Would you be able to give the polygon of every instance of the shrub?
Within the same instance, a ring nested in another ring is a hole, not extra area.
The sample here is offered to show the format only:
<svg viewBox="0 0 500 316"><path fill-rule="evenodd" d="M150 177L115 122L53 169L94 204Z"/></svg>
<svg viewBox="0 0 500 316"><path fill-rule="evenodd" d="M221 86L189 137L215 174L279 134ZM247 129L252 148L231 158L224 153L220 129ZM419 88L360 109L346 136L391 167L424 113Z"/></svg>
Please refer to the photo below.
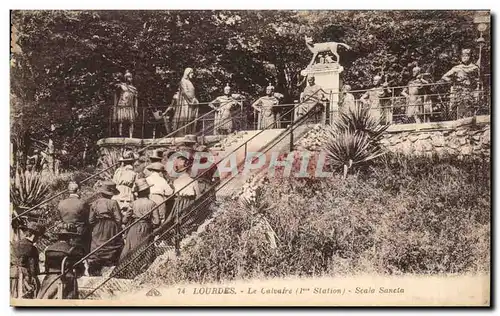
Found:
<svg viewBox="0 0 500 316"><path fill-rule="evenodd" d="M455 273L489 271L489 247L490 185L489 166L473 160L459 161L452 159L420 158L388 156L367 170L346 179L337 177L312 179L304 178L269 178L257 198L259 207L232 201L222 203L220 213L204 232L183 248L178 259L167 263L162 268L149 272L149 278L168 283L184 280L203 282L260 277L270 277L350 274L371 272L383 274L418 273ZM276 248L270 236L275 236Z"/></svg>
<svg viewBox="0 0 500 316"><path fill-rule="evenodd" d="M358 107L354 110L350 110L346 113L340 112L338 117L331 126L327 127L327 139L324 146L329 162L330 168L343 170L344 179L348 172L351 168L360 166L381 156L385 153L380 143L383 137L383 134L389 125L382 125L381 120L373 117L368 109Z"/></svg>
<svg viewBox="0 0 500 316"><path fill-rule="evenodd" d="M14 207L31 207L36 205L43 201L46 197L47 193L49 193L49 186L44 182L40 173L36 172L22 172L20 169L16 171L16 177L11 182L10 197Z"/></svg>

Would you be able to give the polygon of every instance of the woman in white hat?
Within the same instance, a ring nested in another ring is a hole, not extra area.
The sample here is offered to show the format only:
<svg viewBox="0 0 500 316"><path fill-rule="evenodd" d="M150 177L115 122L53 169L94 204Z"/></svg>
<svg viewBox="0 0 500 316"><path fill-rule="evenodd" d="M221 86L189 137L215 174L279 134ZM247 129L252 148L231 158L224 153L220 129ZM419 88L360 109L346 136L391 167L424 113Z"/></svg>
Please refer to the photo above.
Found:
<svg viewBox="0 0 500 316"><path fill-rule="evenodd" d="M192 203L195 199L201 195L199 184L198 180L194 179L190 174L193 162L193 158L188 155L181 155L176 158L174 169L175 167L176 172L181 174L173 181L174 193L176 196L172 211L167 218L166 222L174 221L176 217L179 217L183 215L182 213L185 208Z"/></svg>
<svg viewBox="0 0 500 316"><path fill-rule="evenodd" d="M133 257L133 253L138 250L143 246L148 246L153 240L153 229L159 226L160 222L160 218L156 203L149 199L151 185L145 179L141 178L136 181L135 190L137 193L137 200L133 201L130 208L125 215L123 222L127 225L139 220L139 221L130 227L126 233L125 244L120 256L120 263L122 263L129 258ZM139 265L137 265L139 271L141 268L146 267L154 260L154 248L149 248L141 254Z"/></svg>

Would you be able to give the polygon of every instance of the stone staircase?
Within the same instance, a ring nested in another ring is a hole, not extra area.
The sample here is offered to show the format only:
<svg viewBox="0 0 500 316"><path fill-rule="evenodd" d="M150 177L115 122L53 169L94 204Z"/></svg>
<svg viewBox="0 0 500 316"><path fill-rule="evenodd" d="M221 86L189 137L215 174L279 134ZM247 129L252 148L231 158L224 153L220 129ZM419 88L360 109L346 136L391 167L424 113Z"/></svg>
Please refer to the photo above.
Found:
<svg viewBox="0 0 500 316"><path fill-rule="evenodd" d="M252 177L260 178L266 173L271 155L276 152L283 153L290 151L290 133L285 133L286 129L271 129L262 131L242 131L231 134L215 145L210 147L211 152L214 153L220 157L224 157L233 151L236 158L236 165L241 166L244 162L246 157L245 152L265 152L267 157L266 162L262 168L253 170L246 173L240 173L233 178L230 172L227 177L221 180L221 184L222 188L217 192L216 197L221 198L233 197L241 191L247 181ZM87 298L91 299L112 299L117 297L124 293L128 293L141 290L144 284L141 284L145 274L141 274L135 279L122 279L112 278L106 282L105 286L101 287L94 293ZM107 279L111 270L100 277L81 277L78 282L82 297L86 297L94 288L99 287L101 283ZM169 246L162 254L158 256L147 271L152 271L158 268L167 262L175 260L175 250L173 246ZM205 230L208 225L217 217L217 211L215 211L194 231L181 241L181 248L189 243ZM296 143L311 127L307 125L302 125L296 127L293 131L293 142ZM221 164L228 166L228 159L224 158Z"/></svg>

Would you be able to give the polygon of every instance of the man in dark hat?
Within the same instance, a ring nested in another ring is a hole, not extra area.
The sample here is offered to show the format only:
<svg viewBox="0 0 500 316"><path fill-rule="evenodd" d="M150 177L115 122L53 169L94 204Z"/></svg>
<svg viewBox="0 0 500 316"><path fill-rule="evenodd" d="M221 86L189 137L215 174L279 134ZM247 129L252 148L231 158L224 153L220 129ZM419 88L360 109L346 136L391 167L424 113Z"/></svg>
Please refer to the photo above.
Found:
<svg viewBox="0 0 500 316"><path fill-rule="evenodd" d="M90 243L88 219L89 217L89 205L84 201L80 199L79 192L79 188L78 184L74 182L70 182L68 185L69 198L63 200L59 202L58 209L62 221L67 224L72 224L76 226L79 234L80 234L80 242L86 253L89 251Z"/></svg>
<svg viewBox="0 0 500 316"><path fill-rule="evenodd" d="M34 245L40 236L44 234L45 230L43 226L32 222L18 226L21 235L19 240L11 244L10 282L11 294L12 298L35 298L37 295L40 288L40 283L38 277L40 273L39 268L39 253L37 249Z"/></svg>
<svg viewBox="0 0 500 316"><path fill-rule="evenodd" d="M84 257L85 253L84 249L79 245L77 240L80 236L75 225L69 224L62 224L55 229L58 236L58 241L48 247L45 251L45 277L43 281L39 292L37 298L42 299L79 299L77 279L83 275L85 268L83 262L76 263Z"/></svg>

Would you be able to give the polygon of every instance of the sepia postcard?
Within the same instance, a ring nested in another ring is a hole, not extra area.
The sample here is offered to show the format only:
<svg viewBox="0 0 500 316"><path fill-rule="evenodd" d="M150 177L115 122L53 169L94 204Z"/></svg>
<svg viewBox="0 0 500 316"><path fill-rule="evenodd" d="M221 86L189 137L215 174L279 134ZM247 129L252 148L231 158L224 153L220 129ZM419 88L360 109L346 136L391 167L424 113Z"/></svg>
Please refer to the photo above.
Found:
<svg viewBox="0 0 500 316"><path fill-rule="evenodd" d="M11 10L10 95L10 305L16 306L490 306L491 242L491 34L490 11L428 10L196 10Z"/></svg>

